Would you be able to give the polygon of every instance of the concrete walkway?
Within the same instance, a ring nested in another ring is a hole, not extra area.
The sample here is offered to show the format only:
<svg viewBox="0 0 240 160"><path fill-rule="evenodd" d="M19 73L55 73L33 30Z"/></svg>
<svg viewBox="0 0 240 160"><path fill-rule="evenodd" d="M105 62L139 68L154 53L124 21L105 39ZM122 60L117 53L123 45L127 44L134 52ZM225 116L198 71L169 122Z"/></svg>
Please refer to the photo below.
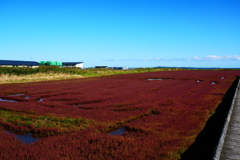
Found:
<svg viewBox="0 0 240 160"><path fill-rule="evenodd" d="M222 150L222 152L220 158L222 160L240 160L240 91L238 88L237 93L234 106L233 108L232 115L230 119L226 135Z"/></svg>
<svg viewBox="0 0 240 160"><path fill-rule="evenodd" d="M218 154L217 159L215 156L215 160L219 159L222 160L240 160L240 87L238 82L238 88L237 86L235 96L232 103L232 107L231 107L227 121L226 120L225 130L221 139L222 142L219 143L221 143L218 150L219 153L216 154Z"/></svg>

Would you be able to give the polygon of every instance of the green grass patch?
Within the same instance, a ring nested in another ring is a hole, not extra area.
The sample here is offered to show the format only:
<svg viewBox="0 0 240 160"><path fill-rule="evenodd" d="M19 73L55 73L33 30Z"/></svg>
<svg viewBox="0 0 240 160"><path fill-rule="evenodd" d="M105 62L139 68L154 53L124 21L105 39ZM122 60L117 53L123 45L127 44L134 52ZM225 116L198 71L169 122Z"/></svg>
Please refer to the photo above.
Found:
<svg viewBox="0 0 240 160"><path fill-rule="evenodd" d="M0 67L0 75L6 74L11 75L33 75L39 73L44 73L52 75L57 74L63 73L64 74L77 75L81 75L87 77L91 77L109 75L123 74L134 73L139 73L156 71L175 70L180 70L177 68L139 68L126 70L122 70L106 69L101 69L93 68L89 69L73 68L66 68L68 67L63 68L56 66L41 66L37 68L19 67Z"/></svg>
<svg viewBox="0 0 240 160"><path fill-rule="evenodd" d="M61 130L67 130L72 131L81 130L87 128L90 124L94 122L93 120L90 120L79 117L79 118L66 117L62 117L47 115L42 115L40 116L22 113L10 111L0 110L0 118L2 121L2 123L6 122L19 126L30 126L38 128L57 128Z"/></svg>

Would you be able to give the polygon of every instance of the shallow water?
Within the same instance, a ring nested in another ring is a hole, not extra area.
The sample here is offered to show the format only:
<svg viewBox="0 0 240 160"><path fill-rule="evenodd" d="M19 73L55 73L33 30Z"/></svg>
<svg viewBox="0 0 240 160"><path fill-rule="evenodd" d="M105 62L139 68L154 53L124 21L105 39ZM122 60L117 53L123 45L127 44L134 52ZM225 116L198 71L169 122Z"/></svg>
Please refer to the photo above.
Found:
<svg viewBox="0 0 240 160"><path fill-rule="evenodd" d="M11 102L16 102L18 101L12 100L0 99L0 101Z"/></svg>
<svg viewBox="0 0 240 160"><path fill-rule="evenodd" d="M118 129L113 131L107 134L110 135L115 135L113 136L118 135L124 135L122 134L126 133L125 127Z"/></svg>
<svg viewBox="0 0 240 160"><path fill-rule="evenodd" d="M39 101L36 102L40 102L44 100L42 99L39 100Z"/></svg>
<svg viewBox="0 0 240 160"><path fill-rule="evenodd" d="M8 134L15 135L15 137L24 143L27 144L33 143L39 140L39 137L32 137L34 136L30 133L20 134L16 134L9 131L4 131L8 133Z"/></svg>
<svg viewBox="0 0 240 160"><path fill-rule="evenodd" d="M163 80L161 79L146 79L151 81L152 80Z"/></svg>
<svg viewBox="0 0 240 160"><path fill-rule="evenodd" d="M12 95L9 96L16 96L25 95L23 94L14 94Z"/></svg>

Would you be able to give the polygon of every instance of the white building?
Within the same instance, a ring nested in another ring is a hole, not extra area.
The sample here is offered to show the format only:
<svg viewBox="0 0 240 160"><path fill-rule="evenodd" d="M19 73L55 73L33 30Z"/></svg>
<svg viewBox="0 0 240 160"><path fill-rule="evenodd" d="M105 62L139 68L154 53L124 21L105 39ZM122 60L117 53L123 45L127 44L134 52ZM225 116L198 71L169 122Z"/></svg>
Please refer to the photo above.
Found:
<svg viewBox="0 0 240 160"><path fill-rule="evenodd" d="M62 62L62 67L71 67L82 68L83 70L83 62Z"/></svg>

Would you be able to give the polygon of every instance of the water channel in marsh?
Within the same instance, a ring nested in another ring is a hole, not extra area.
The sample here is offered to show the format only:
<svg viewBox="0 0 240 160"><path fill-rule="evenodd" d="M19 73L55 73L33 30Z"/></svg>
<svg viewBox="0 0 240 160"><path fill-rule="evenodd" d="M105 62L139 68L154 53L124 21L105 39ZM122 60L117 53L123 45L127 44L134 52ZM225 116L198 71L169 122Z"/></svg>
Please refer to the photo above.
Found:
<svg viewBox="0 0 240 160"><path fill-rule="evenodd" d="M113 131L107 134L109 135L113 135L114 136L118 135L122 135L127 132L125 127L118 129Z"/></svg>
<svg viewBox="0 0 240 160"><path fill-rule="evenodd" d="M37 136L35 136L31 133L15 133L8 131L5 130L6 133L10 134L15 136L16 138L17 139L21 141L26 144L34 143L35 142L39 140L39 137Z"/></svg>

